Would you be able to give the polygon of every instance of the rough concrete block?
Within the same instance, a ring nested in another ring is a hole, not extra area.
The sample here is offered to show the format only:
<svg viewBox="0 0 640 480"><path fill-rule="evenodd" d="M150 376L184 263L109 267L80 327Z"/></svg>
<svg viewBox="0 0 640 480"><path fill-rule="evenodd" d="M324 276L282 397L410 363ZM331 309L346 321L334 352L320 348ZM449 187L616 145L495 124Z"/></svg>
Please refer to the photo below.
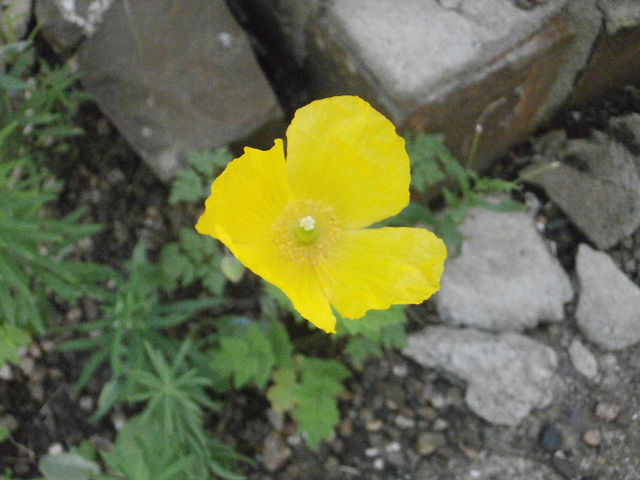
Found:
<svg viewBox="0 0 640 480"><path fill-rule="evenodd" d="M569 93L577 72L585 63L601 22L594 0L550 0L531 10L518 9L511 0L462 0L446 3L433 0L337 0L328 4L325 11L310 28L309 55L310 76L316 95L323 96L341 93L359 94L383 110L403 129L442 132L458 156L466 157L476 124L481 123L485 131L477 166L481 168L515 142L529 134L550 111L561 103Z"/></svg>
<svg viewBox="0 0 640 480"><path fill-rule="evenodd" d="M468 382L465 401L472 410L489 422L502 425L517 425L535 408L545 408L551 403L559 386L557 372L558 359L553 349L536 341L515 333L490 334L472 329L462 329L434 326L409 336L408 347L403 353L425 367L439 368Z"/></svg>
<svg viewBox="0 0 640 480"><path fill-rule="evenodd" d="M573 293L568 277L558 262L548 251L529 214L524 212L495 212L477 206L469 211L465 222L460 229L465 238L461 255L448 259L441 283L442 287L435 297L439 315L444 321L456 325L463 325L497 331L522 331L536 326L539 321L561 321L564 316L563 304L572 299Z"/></svg>

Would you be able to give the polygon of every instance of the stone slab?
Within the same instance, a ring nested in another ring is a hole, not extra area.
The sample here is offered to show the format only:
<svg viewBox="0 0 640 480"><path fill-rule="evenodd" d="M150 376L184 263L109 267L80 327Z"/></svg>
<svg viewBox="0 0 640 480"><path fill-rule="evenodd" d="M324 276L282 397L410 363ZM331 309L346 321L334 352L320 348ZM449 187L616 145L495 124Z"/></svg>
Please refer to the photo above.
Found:
<svg viewBox="0 0 640 480"><path fill-rule="evenodd" d="M79 68L83 73L82 83L103 111L161 179L168 180L183 163L189 151L215 148L230 142L259 137L261 132L282 129L282 114L276 98L255 59L247 38L230 13L223 0L158 0L139 2L126 2L117 0L104 12L95 31L88 31L85 24L82 32L85 37L78 51ZM253 141L252 146L267 147L267 142ZM263 135L273 139L275 131Z"/></svg>
<svg viewBox="0 0 640 480"><path fill-rule="evenodd" d="M589 340L606 350L618 350L631 346L640 342L640 289L622 272L615 265L607 253L595 251L586 244L580 244L576 261L576 270L579 278L581 290L576 313L578 327Z"/></svg>
<svg viewBox="0 0 640 480"><path fill-rule="evenodd" d="M409 336L409 347L403 352L423 366L441 369L468 382L465 398L467 405L476 413L487 421L502 425L517 425L535 408L545 408L551 403L559 385L556 370L559 361L553 349L519 334L509 332L496 335L471 329L461 329L437 326L428 328L418 333Z"/></svg>
<svg viewBox="0 0 640 480"><path fill-rule="evenodd" d="M502 153L514 142L523 138L554 108L568 95L578 70L584 66L600 25L600 21L594 0L550 0L531 10L519 10L511 0L460 0L456 2L438 2L434 0L407 0L400 3L386 0L338 0L327 5L326 12L311 26L309 51L310 78L317 95L323 96L344 93L359 94L383 110L403 129L444 133L455 153L464 158L468 152L476 123L482 124L485 132L477 165L480 169L492 158ZM577 23L568 10L586 13Z"/></svg>
<svg viewBox="0 0 640 480"><path fill-rule="evenodd" d="M564 316L563 305L571 299L573 294L569 279L557 260L549 252L536 230L531 216L525 212L497 212L478 207L469 211L466 221L460 229L465 238L460 255L447 260L441 283L441 289L435 296L438 312L442 320L455 325L464 325L498 331L508 330L519 331L536 326L539 321L561 321Z"/></svg>
<svg viewBox="0 0 640 480"><path fill-rule="evenodd" d="M565 133L558 130L538 139L535 148L542 160L521 174L525 180L542 187L549 196L565 213L574 224L600 249L608 249L640 227L640 163L638 157L631 152L627 146L614 140L602 132L593 132L592 137L587 139L567 139ZM555 162L556 168L542 168Z"/></svg>

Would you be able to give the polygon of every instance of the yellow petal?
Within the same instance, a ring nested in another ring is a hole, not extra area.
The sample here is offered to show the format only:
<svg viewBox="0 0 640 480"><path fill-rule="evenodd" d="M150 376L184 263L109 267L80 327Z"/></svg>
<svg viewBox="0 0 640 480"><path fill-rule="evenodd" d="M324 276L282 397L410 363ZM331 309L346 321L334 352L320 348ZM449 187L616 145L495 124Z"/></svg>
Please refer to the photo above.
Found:
<svg viewBox="0 0 640 480"><path fill-rule="evenodd" d="M294 198L318 200L334 208L343 228L358 228L366 226L398 213L409 203L410 164L403 139L396 134L394 125L362 99L352 96L340 96L315 101L297 111L287 131L287 165L289 182Z"/></svg>
<svg viewBox="0 0 640 480"><path fill-rule="evenodd" d="M265 243L273 241L273 224L291 197L287 182L285 161L282 140L276 140L274 147L267 151L246 148L242 156L232 161L213 183L210 196L205 203L205 211L195 227L200 234L207 234L219 239L229 247L234 243Z"/></svg>
<svg viewBox="0 0 640 480"><path fill-rule="evenodd" d="M316 269L320 282L330 301L339 313L348 318L360 318L370 309L385 309L394 304L417 304L428 298L440 288L440 281L446 257L446 248L443 242L432 233L424 229L414 228L389 228L346 231L330 256L319 261Z"/></svg>
<svg viewBox="0 0 640 480"><path fill-rule="evenodd" d="M233 254L252 271L279 288L287 295L292 302L295 309L307 320L328 333L335 333L336 319L332 311L328 300L322 288L311 263L305 262L296 262L283 257L277 245L265 244L259 245L237 244L232 247Z"/></svg>

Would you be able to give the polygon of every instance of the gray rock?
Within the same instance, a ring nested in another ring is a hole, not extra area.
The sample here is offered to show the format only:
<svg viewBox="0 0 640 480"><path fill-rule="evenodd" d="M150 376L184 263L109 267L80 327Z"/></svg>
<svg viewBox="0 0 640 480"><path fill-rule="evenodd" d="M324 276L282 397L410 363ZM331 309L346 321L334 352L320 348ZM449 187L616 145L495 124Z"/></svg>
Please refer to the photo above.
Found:
<svg viewBox="0 0 640 480"><path fill-rule="evenodd" d="M549 196L599 249L608 249L640 227L640 172L638 168L637 159L626 147L600 132L594 132L592 138L568 140L563 133L553 132L539 140L536 148L544 160L522 173L526 180L543 188ZM557 167L540 171L541 166L549 165L553 161L560 161Z"/></svg>
<svg viewBox="0 0 640 480"><path fill-rule="evenodd" d="M35 14L44 37L54 49L60 52L72 53L73 49L77 47L85 35L92 35L99 26L105 14L114 5L114 0L76 0L71 2L64 0L36 0L35 9Z"/></svg>
<svg viewBox="0 0 640 480"><path fill-rule="evenodd" d="M466 472L456 474L455 480L561 480L561 477L545 464L532 460L518 457L491 455L486 458L482 458L477 459L466 468ZM452 468L458 470L457 464L459 462L453 462Z"/></svg>
<svg viewBox="0 0 640 480"><path fill-rule="evenodd" d="M598 374L598 364L596 359L592 353L578 340L574 339L570 345L568 350L571 362L576 370L587 378L594 379Z"/></svg>
<svg viewBox="0 0 640 480"><path fill-rule="evenodd" d="M439 314L443 320L456 325L465 325L498 331L509 330L520 331L534 326L540 321L560 321L563 317L563 304L571 299L573 294L567 275L548 251L536 230L531 216L523 212L496 212L481 208L475 208L470 211L461 231L465 237L461 254L457 257L448 259L441 283L441 290L435 297Z"/></svg>
<svg viewBox="0 0 640 480"><path fill-rule="evenodd" d="M358 94L386 112L393 121L404 129L443 133L456 156L463 159L468 155L476 124L482 124L484 133L474 165L481 169L507 150L512 144L525 138L560 107L572 90L577 76L588 61L602 22L595 0L559 0L540 2L531 10L519 9L514 0L404 0L400 2L385 0L336 0L324 3L320 13L309 29L308 62L312 91L318 96L352 93Z"/></svg>
<svg viewBox="0 0 640 480"><path fill-rule="evenodd" d="M581 290L576 313L577 322L580 329L588 339L607 350L618 350L640 342L640 289L629 280L615 265L606 253L595 251L585 244L580 244L576 261L576 270L579 278Z"/></svg>
<svg viewBox="0 0 640 480"><path fill-rule="evenodd" d="M516 425L535 408L544 408L550 404L559 385L555 370L558 362L555 352L549 347L516 333L506 333L495 335L470 329L460 329L445 327L430 327L409 337L409 347L403 352L423 366L441 369L468 382L465 398L467 405L476 413L487 421L502 425Z"/></svg>
<svg viewBox="0 0 640 480"><path fill-rule="evenodd" d="M281 112L276 99L253 55L247 38L232 16L223 0L155 0L139 2L116 1L105 13L98 28L84 40L78 52L79 67L83 74L82 83L101 108L159 177L164 180L170 179L190 151L214 148L280 126ZM271 140L276 132L271 132L268 136ZM266 143L253 146L269 147Z"/></svg>

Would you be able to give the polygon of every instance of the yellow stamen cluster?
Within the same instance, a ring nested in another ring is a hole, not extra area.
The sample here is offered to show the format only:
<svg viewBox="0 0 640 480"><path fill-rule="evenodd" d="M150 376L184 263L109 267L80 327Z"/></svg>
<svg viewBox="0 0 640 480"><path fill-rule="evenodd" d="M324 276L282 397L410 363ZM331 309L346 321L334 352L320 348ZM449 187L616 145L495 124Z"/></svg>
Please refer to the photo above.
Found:
<svg viewBox="0 0 640 480"><path fill-rule="evenodd" d="M337 226L337 221L332 207L313 200L295 200L288 204L281 215L276 221L273 228L275 242L280 248L281 255L291 260L312 264L316 264L318 260L326 256L332 246L337 242L340 230Z"/></svg>

